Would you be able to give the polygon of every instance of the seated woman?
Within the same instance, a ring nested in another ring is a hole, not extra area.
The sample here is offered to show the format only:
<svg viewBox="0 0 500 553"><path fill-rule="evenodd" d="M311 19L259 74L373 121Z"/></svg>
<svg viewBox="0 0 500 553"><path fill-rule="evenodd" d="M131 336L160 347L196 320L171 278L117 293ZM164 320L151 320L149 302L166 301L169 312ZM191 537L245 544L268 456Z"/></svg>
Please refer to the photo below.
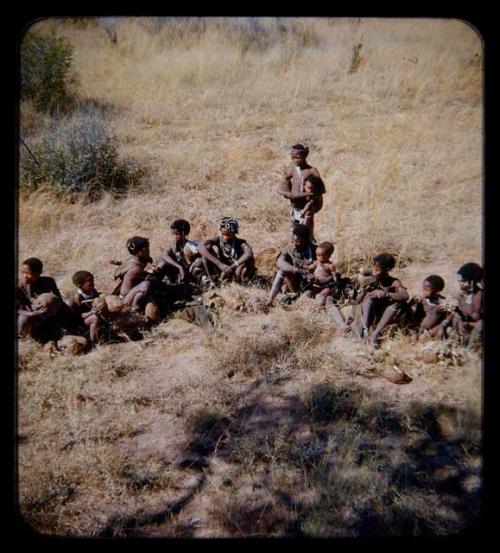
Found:
<svg viewBox="0 0 500 553"><path fill-rule="evenodd" d="M225 217L218 221L219 235L204 241L200 241L198 245L198 249L203 259L204 266L208 279L213 282L214 278L218 278L221 281L227 281L232 280L241 283L247 282L254 277L256 271L254 258L252 249L246 240L236 236L239 231L239 227L238 222L233 218L229 217Z"/></svg>

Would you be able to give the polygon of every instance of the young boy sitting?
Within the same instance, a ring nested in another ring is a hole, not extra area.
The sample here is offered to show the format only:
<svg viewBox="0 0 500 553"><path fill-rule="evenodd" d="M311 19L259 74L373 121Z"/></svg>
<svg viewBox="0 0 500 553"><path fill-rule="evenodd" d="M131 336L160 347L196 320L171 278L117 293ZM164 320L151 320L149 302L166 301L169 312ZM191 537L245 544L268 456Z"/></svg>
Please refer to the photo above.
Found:
<svg viewBox="0 0 500 553"><path fill-rule="evenodd" d="M77 319L77 323L83 323L85 329L88 328L90 340L94 344L98 343L102 340L101 331L103 324L101 318L93 311L92 304L92 300L99 297L99 292L95 289L94 276L90 272L81 270L74 273L72 277L72 281L76 288L76 292L69 304L70 309Z"/></svg>
<svg viewBox="0 0 500 553"><path fill-rule="evenodd" d="M457 272L457 279L461 292L458 302L458 306L452 311L447 316L442 322L441 337L447 336L447 328L451 326L466 345L475 345L479 343L482 337L483 330L484 306L484 292L481 286L481 282L483 278L483 270L478 264L470 262L463 265Z"/></svg>
<svg viewBox="0 0 500 553"><path fill-rule="evenodd" d="M21 263L19 283L16 290L16 301L18 313L18 333L21 338L29 336L38 341L43 343L53 340L58 340L62 334L62 330L71 324L71 315L67 306L63 301L61 294L53 278L46 276L42 276L43 268L42 261L37 258L28 258ZM37 306L38 297L47 298L51 302L44 307Z"/></svg>
<svg viewBox="0 0 500 553"><path fill-rule="evenodd" d="M311 239L314 234L314 213L318 212L322 207L323 203L322 195L326 192L325 186L317 168L313 167L307 163L307 157L309 153L309 149L301 144L296 144L290 149L291 164L285 167L283 171L281 180L277 192L282 196L290 200L291 206L291 217L293 222L295 218L293 214L297 215L304 210L306 205L311 199L311 193L305 191L305 185L306 181L310 176L314 176L315 189L314 210L309 209L302 216L304 220L298 224L305 224L310 229Z"/></svg>
<svg viewBox="0 0 500 553"><path fill-rule="evenodd" d="M442 327L441 323L446 318L446 308L443 302L445 298L439 293L444 289L445 285L443 278L438 275L430 275L423 281L422 292L419 296L414 296L409 303L412 326L417 327L417 336L426 334L432 337L440 336Z"/></svg>
<svg viewBox="0 0 500 553"><path fill-rule="evenodd" d="M340 291L340 276L337 272L335 266L330 259L334 252L334 245L330 242L326 241L319 244L316 248L316 260L306 268L313 272L312 284L306 293L307 296L315 298L315 300L319 305L324 306L327 312L335 321L342 330L347 330L347 325L341 312L335 303Z"/></svg>
<svg viewBox="0 0 500 553"><path fill-rule="evenodd" d="M233 218L229 217L225 217L218 221L219 236L203 241L199 242L198 249L205 262L205 268L208 278L213 282L214 271L221 281L234 280L241 283L250 280L255 274L255 262L252 249L246 240L237 237L239 230L238 222Z"/></svg>
<svg viewBox="0 0 500 553"><path fill-rule="evenodd" d="M297 292L303 288L312 279L312 275L308 268L316 259L315 245L312 243L310 238L311 234L309 228L305 225L298 224L292 229L292 243L287 246L281 251L277 257L277 272L272 285L270 294L266 304L267 307L271 307L275 298L285 282L289 291L293 292Z"/></svg>
<svg viewBox="0 0 500 553"><path fill-rule="evenodd" d="M379 345L381 332L390 324L396 321L404 309L404 305L409 298L407 290L398 279L390 275L389 271L395 266L395 259L391 254L381 253L373 258L372 274L375 278L375 282L369 289L363 288L357 293L356 302L361 305L363 330L361 335L366 339L373 324L378 323L371 335L370 343L375 346Z"/></svg>
<svg viewBox="0 0 500 553"><path fill-rule="evenodd" d="M171 243L161 255L155 266L154 272L158 276L166 276L168 280L172 283L185 281L190 272L190 267L194 259L199 256L196 242L187 239L191 228L189 222L182 219L178 219L173 222L170 227L173 235L173 239Z"/></svg>

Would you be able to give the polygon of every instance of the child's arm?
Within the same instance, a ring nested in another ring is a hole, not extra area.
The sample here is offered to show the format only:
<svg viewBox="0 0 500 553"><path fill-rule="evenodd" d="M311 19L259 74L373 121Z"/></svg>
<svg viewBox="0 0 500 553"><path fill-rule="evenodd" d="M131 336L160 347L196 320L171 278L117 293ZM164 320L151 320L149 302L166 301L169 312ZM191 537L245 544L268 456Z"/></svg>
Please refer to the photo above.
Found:
<svg viewBox="0 0 500 553"><path fill-rule="evenodd" d="M306 270L311 271L315 270L317 266L317 261L314 261L308 265L305 265L304 267Z"/></svg>
<svg viewBox="0 0 500 553"><path fill-rule="evenodd" d="M284 272L290 274L296 274L309 275L309 269L310 265L306 268L296 267L290 263L286 259L286 255L282 253L279 256L277 262L277 267Z"/></svg>
<svg viewBox="0 0 500 553"><path fill-rule="evenodd" d="M166 250L161 256L159 260L156 264L154 271L156 273L160 271L166 267L166 265L171 265L178 269L183 279L186 275L186 272L183 266L179 264L176 260L172 258L170 254Z"/></svg>
<svg viewBox="0 0 500 553"><path fill-rule="evenodd" d="M301 212L303 217L305 215L309 212L312 211L314 212L314 208L313 210L314 204L314 200L312 199L308 201L304 207Z"/></svg>
<svg viewBox="0 0 500 553"><path fill-rule="evenodd" d="M389 298L393 300L394 301L407 301L409 298L409 294L407 290L402 284L399 280L394 281L393 286L393 287L397 289L393 292L389 292L388 294Z"/></svg>
<svg viewBox="0 0 500 553"><path fill-rule="evenodd" d="M392 292L385 292L382 290L376 290L372 293L374 298L388 298L394 301L406 301L410 298L408 292L406 289L398 279L395 279L393 282L391 288L395 290Z"/></svg>

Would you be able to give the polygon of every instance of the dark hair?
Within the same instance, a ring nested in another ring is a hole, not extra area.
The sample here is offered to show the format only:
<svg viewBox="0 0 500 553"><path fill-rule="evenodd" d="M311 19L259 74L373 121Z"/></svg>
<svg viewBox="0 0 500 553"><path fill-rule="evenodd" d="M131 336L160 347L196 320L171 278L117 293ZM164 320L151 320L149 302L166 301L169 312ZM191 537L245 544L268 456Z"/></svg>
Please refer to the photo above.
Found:
<svg viewBox="0 0 500 553"><path fill-rule="evenodd" d="M296 144L292 146L291 145L291 150L295 150L299 151L296 153L300 153L306 157L307 157L309 153L309 148L301 144Z"/></svg>
<svg viewBox="0 0 500 553"><path fill-rule="evenodd" d="M93 278L93 274L88 271L82 270L83 271L78 271L74 273L72 277L72 281L75 286L80 287L88 280L91 278Z"/></svg>
<svg viewBox="0 0 500 553"><path fill-rule="evenodd" d="M314 191L318 191L322 190L324 186L321 178L315 175L311 174L304 179L304 184L309 181L313 186Z"/></svg>
<svg viewBox="0 0 500 553"><path fill-rule="evenodd" d="M149 246L149 239L139 236L135 236L127 240L126 246L130 254L135 254L137 251Z"/></svg>
<svg viewBox="0 0 500 553"><path fill-rule="evenodd" d="M41 260L33 257L34 258L29 258L23 261L21 265L26 265L32 269L35 273L39 275L42 273L43 269L43 264Z"/></svg>
<svg viewBox="0 0 500 553"><path fill-rule="evenodd" d="M439 292L443 290L445 286L445 282L443 278L438 275L430 275L424 279L424 282L428 282L432 287L435 291Z"/></svg>
<svg viewBox="0 0 500 553"><path fill-rule="evenodd" d="M186 234L189 234L191 228L190 223L186 220L182 219L178 219L173 222L170 227L173 230L177 230Z"/></svg>
<svg viewBox="0 0 500 553"><path fill-rule="evenodd" d="M456 273L460 274L465 281L472 281L477 283L481 281L483 277L483 269L476 263L471 262L463 265Z"/></svg>
<svg viewBox="0 0 500 553"><path fill-rule="evenodd" d="M381 268L387 271L391 270L395 265L395 259L393 255L388 253L382 253L373 257L373 264L379 264Z"/></svg>
<svg viewBox="0 0 500 553"><path fill-rule="evenodd" d="M327 255L333 254L334 250L334 244L330 242L326 241L319 243L319 245L315 248L318 250L319 249L324 250Z"/></svg>
<svg viewBox="0 0 500 553"><path fill-rule="evenodd" d="M301 238L307 241L311 240L310 239L310 229L306 225L300 224L295 224L293 230L292 229L292 234L299 238Z"/></svg>

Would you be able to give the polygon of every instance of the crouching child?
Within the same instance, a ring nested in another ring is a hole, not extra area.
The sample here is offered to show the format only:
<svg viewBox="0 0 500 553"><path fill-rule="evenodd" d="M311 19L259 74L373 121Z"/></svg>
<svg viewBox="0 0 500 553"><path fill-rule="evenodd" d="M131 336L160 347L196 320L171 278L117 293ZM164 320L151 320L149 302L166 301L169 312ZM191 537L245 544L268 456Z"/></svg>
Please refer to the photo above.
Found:
<svg viewBox="0 0 500 553"><path fill-rule="evenodd" d="M375 280L369 288L361 288L356 297L356 303L361 304L362 322L362 337L369 341L373 346L379 346L382 332L391 324L397 322L404 310L409 296L408 292L399 279L392 276L388 272L395 267L395 259L391 254L381 253L373 258L372 274ZM374 331L371 326L375 326Z"/></svg>
<svg viewBox="0 0 500 553"><path fill-rule="evenodd" d="M453 329L465 346L476 346L480 344L482 339L484 322L484 292L481 283L483 276L483 270L478 264L470 262L463 265L457 272L457 279L460 290L460 294L458 298L457 304L447 315L442 324L441 336L448 336L449 329Z"/></svg>
<svg viewBox="0 0 500 553"><path fill-rule="evenodd" d="M423 281L421 294L413 297L409 303L409 314L411 331L416 333L417 337L425 335L435 338L435 337L444 338L442 322L446 318L447 312L445 301L445 297L439 293L445 288L445 282L443 278L438 275L430 275Z"/></svg>
<svg viewBox="0 0 500 553"><path fill-rule="evenodd" d="M82 270L74 273L72 277L72 281L76 288L76 292L71 300L68 304L76 320L76 325L88 333L91 343L95 345L103 341L105 333L104 322L99 315L95 311L92 304L93 300L99 297L100 293L95 289L94 277L92 273Z"/></svg>

